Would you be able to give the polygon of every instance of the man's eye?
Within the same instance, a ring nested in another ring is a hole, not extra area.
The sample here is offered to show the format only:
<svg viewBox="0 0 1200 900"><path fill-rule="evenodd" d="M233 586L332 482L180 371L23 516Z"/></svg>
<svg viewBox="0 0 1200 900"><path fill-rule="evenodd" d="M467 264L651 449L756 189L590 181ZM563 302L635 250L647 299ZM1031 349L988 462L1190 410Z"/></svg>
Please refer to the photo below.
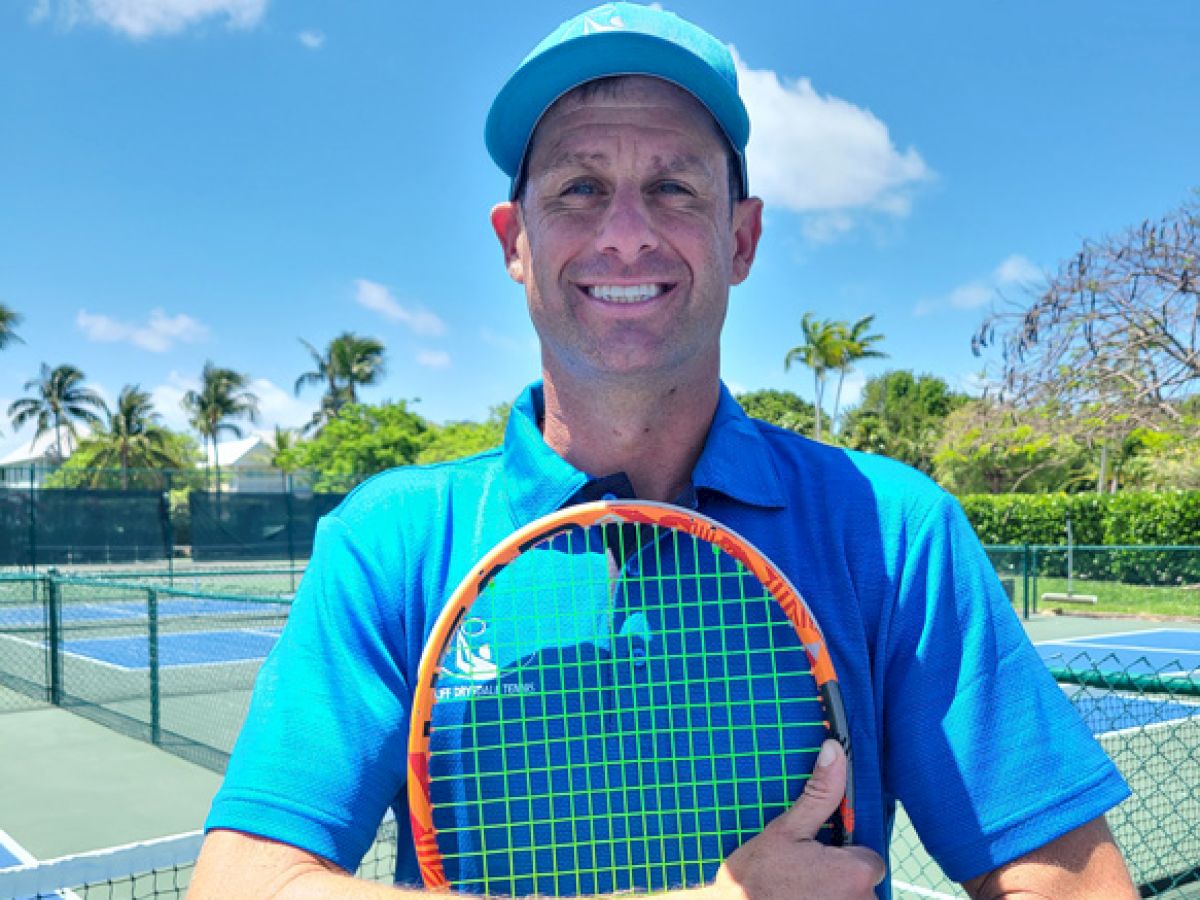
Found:
<svg viewBox="0 0 1200 900"><path fill-rule="evenodd" d="M588 181L573 182L565 188L562 193L565 196L593 196L599 193L599 188L594 182Z"/></svg>
<svg viewBox="0 0 1200 900"><path fill-rule="evenodd" d="M693 192L685 185L675 181L664 181L656 184L654 189L656 193L671 195L689 195Z"/></svg>

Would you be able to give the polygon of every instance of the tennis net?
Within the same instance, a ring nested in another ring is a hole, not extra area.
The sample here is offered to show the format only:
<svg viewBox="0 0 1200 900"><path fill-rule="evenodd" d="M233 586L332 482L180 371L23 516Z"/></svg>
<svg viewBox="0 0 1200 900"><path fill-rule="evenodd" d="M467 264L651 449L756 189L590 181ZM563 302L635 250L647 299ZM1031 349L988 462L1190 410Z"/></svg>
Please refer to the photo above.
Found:
<svg viewBox="0 0 1200 900"><path fill-rule="evenodd" d="M0 869L0 897L27 900L50 898L58 900L182 900L186 893L203 838L198 831L41 862ZM396 847L395 821L389 817L381 826L375 840L358 871L358 877L380 883L391 883L395 869Z"/></svg>

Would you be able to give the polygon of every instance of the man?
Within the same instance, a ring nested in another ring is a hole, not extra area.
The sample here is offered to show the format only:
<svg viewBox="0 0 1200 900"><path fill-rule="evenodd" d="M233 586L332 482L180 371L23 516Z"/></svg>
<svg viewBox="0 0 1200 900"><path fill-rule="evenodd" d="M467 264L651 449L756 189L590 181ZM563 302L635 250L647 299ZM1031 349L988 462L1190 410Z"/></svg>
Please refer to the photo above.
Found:
<svg viewBox="0 0 1200 900"><path fill-rule="evenodd" d="M489 150L512 181L512 197L491 212L509 275L522 286L541 342L543 378L515 403L503 448L456 464L386 473L366 483L325 521L287 629L260 677L251 713L208 823L210 831L193 883L196 897L395 896L395 892L349 879L388 805L401 825L398 883L418 884L403 803L408 694L425 635L454 584L481 554L511 530L566 504L615 493L694 506L746 535L786 571L822 621L842 680L856 752L857 833L863 846L836 849L813 840L845 789L845 759L831 741L797 805L731 854L710 886L687 891L723 898L888 896L884 859L896 799L903 800L931 853L974 897L1135 897L1102 815L1128 791L1033 654L958 506L922 476L893 462L827 447L747 419L719 381L719 339L731 287L749 276L761 231L762 203L746 192L744 153L749 128L729 53L717 40L668 12L617 2L568 21L538 46L497 96L487 128Z"/></svg>

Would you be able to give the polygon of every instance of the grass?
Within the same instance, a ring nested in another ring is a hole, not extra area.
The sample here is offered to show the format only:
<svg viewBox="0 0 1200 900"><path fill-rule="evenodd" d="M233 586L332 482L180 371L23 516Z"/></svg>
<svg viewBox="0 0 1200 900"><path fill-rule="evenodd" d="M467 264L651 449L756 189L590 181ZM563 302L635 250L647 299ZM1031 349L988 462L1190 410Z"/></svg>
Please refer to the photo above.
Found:
<svg viewBox="0 0 1200 900"><path fill-rule="evenodd" d="M1042 593L1067 593L1067 578L1038 577L1031 587L1036 596L1032 598L1038 612L1048 612L1053 609L1060 609L1067 613L1111 613L1154 616L1200 618L1200 588L1193 586L1152 586L1087 580L1076 577L1072 585L1072 593L1097 596L1096 604L1079 604L1056 601L1041 602ZM1020 607L1020 580L1017 584L1017 602Z"/></svg>

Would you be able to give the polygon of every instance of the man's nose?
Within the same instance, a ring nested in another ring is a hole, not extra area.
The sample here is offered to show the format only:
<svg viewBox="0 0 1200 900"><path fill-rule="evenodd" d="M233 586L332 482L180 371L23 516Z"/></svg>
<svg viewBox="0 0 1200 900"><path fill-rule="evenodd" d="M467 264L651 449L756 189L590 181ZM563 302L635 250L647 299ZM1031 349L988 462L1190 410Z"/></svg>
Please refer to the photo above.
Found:
<svg viewBox="0 0 1200 900"><path fill-rule="evenodd" d="M598 247L602 252L615 254L623 263L632 263L645 253L658 247L659 239L644 196L640 190L632 186L619 188L614 194L601 222L597 236Z"/></svg>

